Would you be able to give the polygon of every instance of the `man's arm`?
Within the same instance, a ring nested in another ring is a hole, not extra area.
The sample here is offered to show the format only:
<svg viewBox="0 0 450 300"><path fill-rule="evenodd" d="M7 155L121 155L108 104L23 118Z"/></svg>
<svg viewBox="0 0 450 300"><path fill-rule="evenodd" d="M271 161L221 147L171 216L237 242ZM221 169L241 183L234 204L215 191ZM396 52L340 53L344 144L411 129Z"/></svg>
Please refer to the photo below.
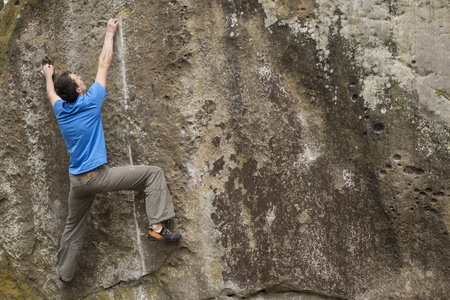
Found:
<svg viewBox="0 0 450 300"><path fill-rule="evenodd" d="M105 38L102 51L99 58L98 70L96 76L95 81L99 82L106 89L106 81L108 70L110 66L112 58L113 50L113 39L119 22L115 19L111 19L108 21Z"/></svg>
<svg viewBox="0 0 450 300"><path fill-rule="evenodd" d="M55 88L54 90L54 85L52 77L54 72L53 66L48 64L46 64L41 71L41 72L44 76L46 80L46 85L47 95L49 99L52 106L53 107L55 102L61 98L56 94Z"/></svg>

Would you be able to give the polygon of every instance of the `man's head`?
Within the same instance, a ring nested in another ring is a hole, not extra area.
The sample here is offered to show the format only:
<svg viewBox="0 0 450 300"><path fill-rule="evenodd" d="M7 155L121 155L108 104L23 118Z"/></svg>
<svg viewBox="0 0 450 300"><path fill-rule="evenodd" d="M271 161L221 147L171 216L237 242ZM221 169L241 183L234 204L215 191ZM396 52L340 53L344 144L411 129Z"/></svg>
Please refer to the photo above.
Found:
<svg viewBox="0 0 450 300"><path fill-rule="evenodd" d="M57 77L54 84L55 90L58 96L62 98L64 101L71 102L75 102L79 95L83 95L86 91L86 87L81 79L81 77L71 73L68 71L64 71L61 75Z"/></svg>

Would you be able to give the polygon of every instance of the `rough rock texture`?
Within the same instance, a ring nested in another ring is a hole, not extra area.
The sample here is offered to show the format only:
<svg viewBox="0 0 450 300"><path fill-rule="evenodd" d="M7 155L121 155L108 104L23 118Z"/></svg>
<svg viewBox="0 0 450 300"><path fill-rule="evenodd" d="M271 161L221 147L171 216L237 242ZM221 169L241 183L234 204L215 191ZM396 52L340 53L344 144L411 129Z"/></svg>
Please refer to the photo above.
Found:
<svg viewBox="0 0 450 300"><path fill-rule="evenodd" d="M450 278L449 239L450 217L450 155L450 42L449 3L445 0L293 0L153 1L93 0L76 1L10 0L0 12L0 238L0 299L242 299L449 299ZM58 72L68 69L82 76L87 85L93 83L107 19L113 16L120 20L103 112L109 165L150 164L164 168L178 215L169 225L184 235L183 241L173 244L150 243L145 236L146 224L142 193L124 192L99 195L93 207L85 245L73 283L63 285L57 278L55 257L67 215L68 177L68 154L44 90L44 78L38 73L44 63L53 63Z"/></svg>

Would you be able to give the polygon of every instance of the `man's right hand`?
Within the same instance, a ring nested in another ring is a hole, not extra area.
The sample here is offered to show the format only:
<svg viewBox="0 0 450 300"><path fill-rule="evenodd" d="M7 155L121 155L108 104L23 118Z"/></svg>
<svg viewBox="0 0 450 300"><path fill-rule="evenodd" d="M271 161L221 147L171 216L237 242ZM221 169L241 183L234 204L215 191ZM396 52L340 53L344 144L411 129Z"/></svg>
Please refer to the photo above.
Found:
<svg viewBox="0 0 450 300"><path fill-rule="evenodd" d="M114 37L116 31L118 26L118 20L116 19L114 19L110 18L107 24L106 34L108 34Z"/></svg>
<svg viewBox="0 0 450 300"><path fill-rule="evenodd" d="M118 26L118 20L110 18L108 22L102 51L99 58L99 63L96 77L95 81L100 83L106 89L106 81L108 70L110 66L112 58L113 52L113 42L114 36Z"/></svg>

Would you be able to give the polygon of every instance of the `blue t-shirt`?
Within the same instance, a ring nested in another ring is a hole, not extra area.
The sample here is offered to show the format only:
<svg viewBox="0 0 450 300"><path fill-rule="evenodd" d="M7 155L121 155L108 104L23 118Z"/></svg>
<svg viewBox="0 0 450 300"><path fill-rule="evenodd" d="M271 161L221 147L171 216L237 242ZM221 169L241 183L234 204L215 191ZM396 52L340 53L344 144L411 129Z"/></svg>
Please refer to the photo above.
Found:
<svg viewBox="0 0 450 300"><path fill-rule="evenodd" d="M70 160L69 173L75 175L87 172L107 162L106 149L101 114L101 106L107 94L101 83L95 82L90 88L86 94L78 97L74 103L70 103L62 100L57 100L54 104L54 112L70 156Z"/></svg>

